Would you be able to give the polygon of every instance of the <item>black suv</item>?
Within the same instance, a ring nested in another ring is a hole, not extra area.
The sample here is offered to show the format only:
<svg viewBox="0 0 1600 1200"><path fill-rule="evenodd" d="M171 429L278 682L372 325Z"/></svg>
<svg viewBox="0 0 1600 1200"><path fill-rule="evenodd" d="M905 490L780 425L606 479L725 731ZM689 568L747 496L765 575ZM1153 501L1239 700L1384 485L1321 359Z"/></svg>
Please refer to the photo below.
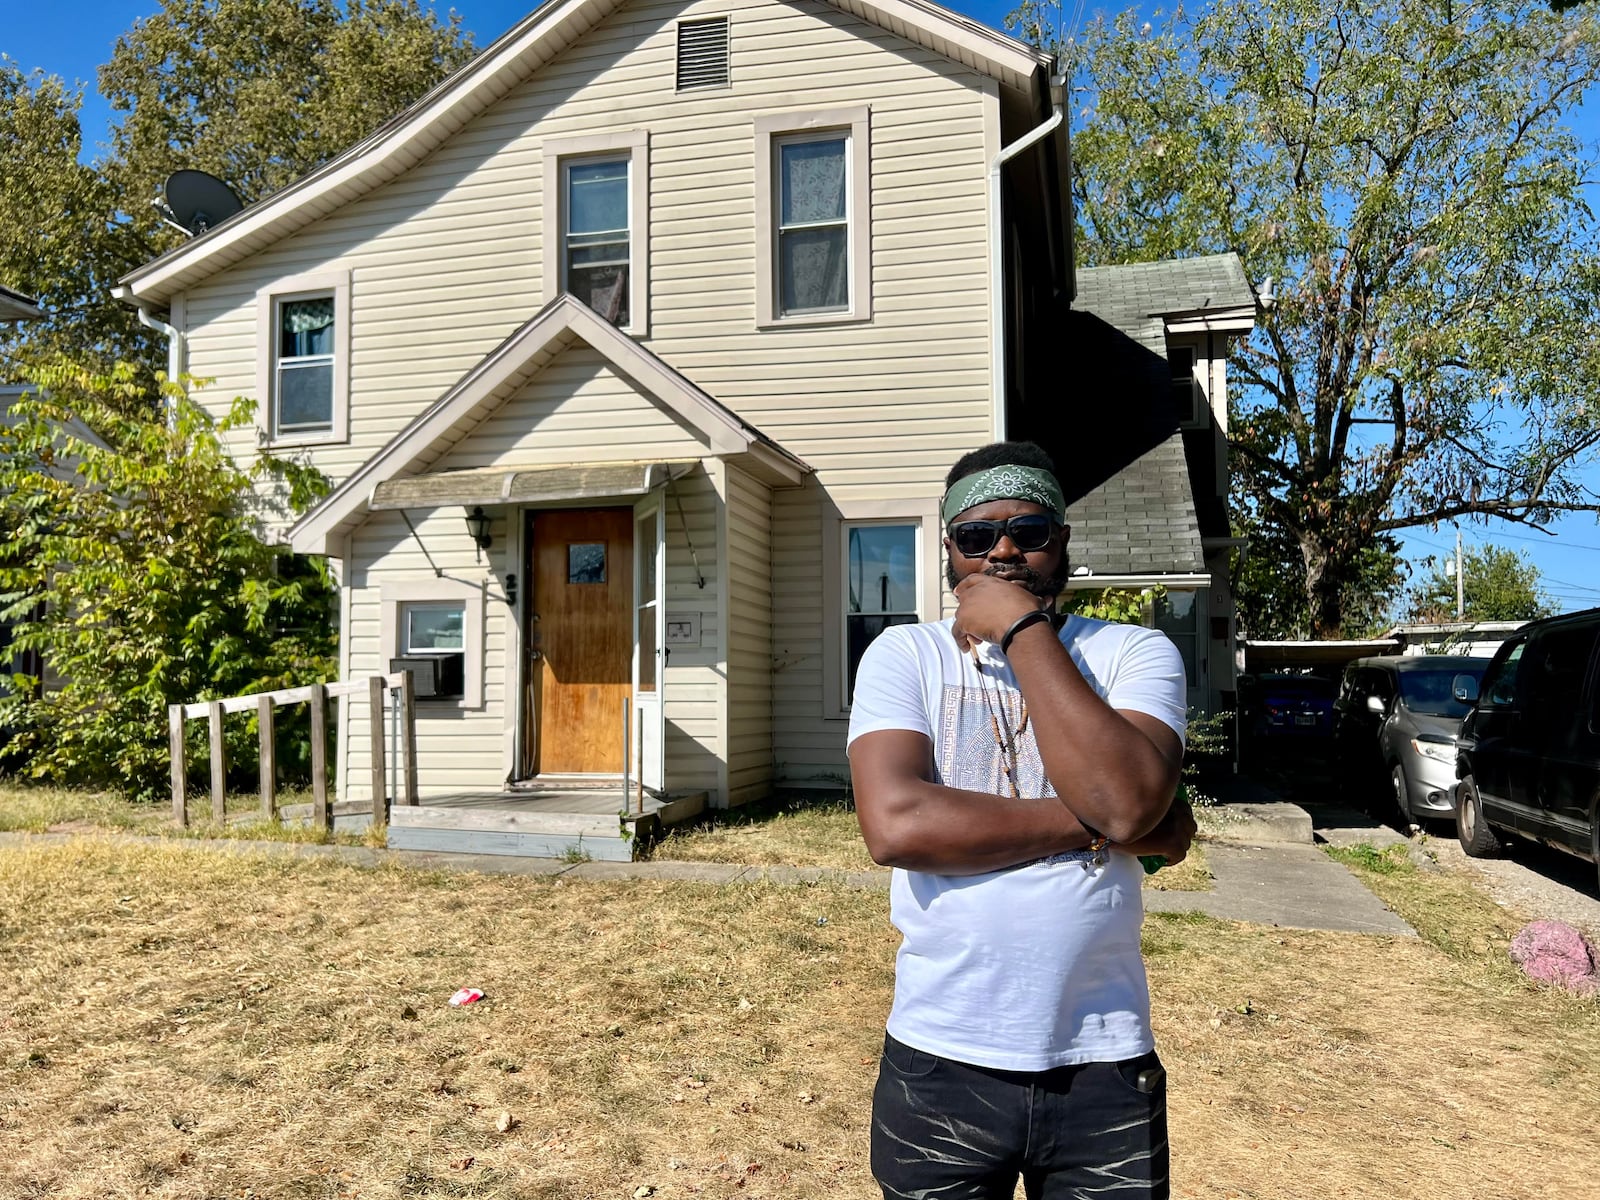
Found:
<svg viewBox="0 0 1600 1200"><path fill-rule="evenodd" d="M1475 707L1462 724L1459 741L1457 827L1465 853L1480 858L1499 853L1501 831L1549 844L1600 864L1600 651L1600 608L1530 623L1500 647L1487 669Z"/></svg>

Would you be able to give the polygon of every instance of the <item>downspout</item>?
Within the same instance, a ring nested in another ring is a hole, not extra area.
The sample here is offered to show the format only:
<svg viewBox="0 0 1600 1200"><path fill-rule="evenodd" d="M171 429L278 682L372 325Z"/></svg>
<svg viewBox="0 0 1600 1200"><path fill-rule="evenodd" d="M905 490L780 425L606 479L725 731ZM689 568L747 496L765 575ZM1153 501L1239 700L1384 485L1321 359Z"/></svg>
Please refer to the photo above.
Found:
<svg viewBox="0 0 1600 1200"><path fill-rule="evenodd" d="M991 352L991 417L994 441L1004 441L1007 437L1005 382L1006 352L1002 201L1002 169L1007 162L1039 142L1061 125L1064 119L1064 108L1058 105L1048 119L1011 144L1001 149L992 163L989 172L989 228Z"/></svg>
<svg viewBox="0 0 1600 1200"><path fill-rule="evenodd" d="M184 334L177 328L156 318L147 302L136 302L136 311L140 324L168 338L168 356L167 377L170 383L179 384L186 365L186 342ZM169 428L174 424L176 417L175 400L171 395L164 395L164 404Z"/></svg>

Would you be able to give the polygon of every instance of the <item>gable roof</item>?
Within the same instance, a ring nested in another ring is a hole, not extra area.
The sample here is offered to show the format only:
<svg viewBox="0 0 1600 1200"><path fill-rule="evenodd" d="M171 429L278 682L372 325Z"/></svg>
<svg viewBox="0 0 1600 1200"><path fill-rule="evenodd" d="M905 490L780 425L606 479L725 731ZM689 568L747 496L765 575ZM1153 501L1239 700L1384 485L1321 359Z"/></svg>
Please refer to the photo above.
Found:
<svg viewBox="0 0 1600 1200"><path fill-rule="evenodd" d="M712 455L733 459L773 485L798 484L812 468L746 423L675 370L570 295L563 293L523 324L289 529L287 539L297 553L333 555L335 537L362 519L379 484L412 472L455 429L474 426L566 347L579 340L596 350L609 366L702 436Z"/></svg>
<svg viewBox="0 0 1600 1200"><path fill-rule="evenodd" d="M122 277L113 293L119 300L164 303L186 287L245 258L399 176L599 23L627 0L548 0L496 41L375 132L304 177ZM824 0L835 7L952 59L1014 90L1028 92L1039 86L1053 57L928 0Z"/></svg>
<svg viewBox="0 0 1600 1200"><path fill-rule="evenodd" d="M1257 298L1237 254L1231 252L1215 255L1078 269L1075 309L1091 312L1165 359L1167 327L1204 319L1209 314L1217 318L1237 320L1246 315L1253 321Z"/></svg>

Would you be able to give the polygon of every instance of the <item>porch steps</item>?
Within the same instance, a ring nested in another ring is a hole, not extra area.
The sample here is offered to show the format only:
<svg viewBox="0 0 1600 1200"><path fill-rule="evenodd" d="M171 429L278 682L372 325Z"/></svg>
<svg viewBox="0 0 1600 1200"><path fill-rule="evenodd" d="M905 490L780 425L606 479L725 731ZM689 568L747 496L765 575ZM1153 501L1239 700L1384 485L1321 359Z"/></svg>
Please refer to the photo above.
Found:
<svg viewBox="0 0 1600 1200"><path fill-rule="evenodd" d="M438 851L546 858L585 858L598 861L632 862L638 840L652 838L662 825L688 819L703 811L708 797L704 792L675 797L666 802L652 800L646 814L623 816L614 811L608 813L538 810L511 807L507 799L486 800L484 807L472 807L469 801L391 807L387 843L390 849Z"/></svg>

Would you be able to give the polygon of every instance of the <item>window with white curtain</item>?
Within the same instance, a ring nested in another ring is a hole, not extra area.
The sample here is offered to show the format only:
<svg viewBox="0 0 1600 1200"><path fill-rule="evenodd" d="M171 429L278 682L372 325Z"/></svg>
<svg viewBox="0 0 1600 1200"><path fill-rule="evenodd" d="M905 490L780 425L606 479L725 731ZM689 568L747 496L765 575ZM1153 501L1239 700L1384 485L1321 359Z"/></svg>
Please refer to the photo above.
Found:
<svg viewBox="0 0 1600 1200"><path fill-rule="evenodd" d="M836 132L817 135L795 135L775 140L778 203L777 266L780 315L847 311L849 307L849 135Z"/></svg>
<svg viewBox="0 0 1600 1200"><path fill-rule="evenodd" d="M871 113L867 105L842 108L783 113L757 113L752 120L756 164L756 326L797 326L868 321L872 318L871 253Z"/></svg>
<svg viewBox="0 0 1600 1200"><path fill-rule="evenodd" d="M274 406L274 430L287 434L328 431L334 424L335 320L336 308L333 295L284 299L277 304Z"/></svg>

